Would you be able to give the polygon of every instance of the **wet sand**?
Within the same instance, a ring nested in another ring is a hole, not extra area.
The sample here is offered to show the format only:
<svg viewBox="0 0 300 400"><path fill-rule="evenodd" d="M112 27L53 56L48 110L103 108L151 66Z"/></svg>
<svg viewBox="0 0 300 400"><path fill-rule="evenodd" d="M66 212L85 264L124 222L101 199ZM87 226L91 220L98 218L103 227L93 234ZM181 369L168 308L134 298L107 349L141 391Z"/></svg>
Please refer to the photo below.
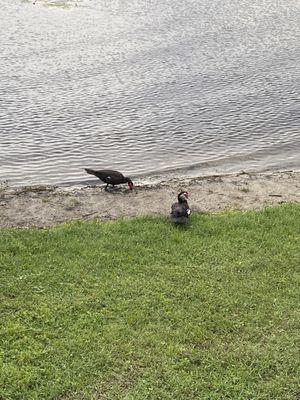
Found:
<svg viewBox="0 0 300 400"><path fill-rule="evenodd" d="M15 188L7 187L3 183L0 187L0 227L13 227L24 228L35 227L42 228L54 226L65 222L77 220L109 220L123 217L127 218L145 215L163 215L168 216L172 202L176 201L177 193L183 189L190 193L190 205L192 212L217 212L230 209L248 210L253 209L261 209L267 206L289 202L300 202L300 172L290 171L282 172L244 173L235 175L213 176L182 180L172 180L153 185L136 185L134 191L129 191L127 186L118 187L108 192L104 192L104 185L91 186L77 187L34 186L30 187Z"/></svg>

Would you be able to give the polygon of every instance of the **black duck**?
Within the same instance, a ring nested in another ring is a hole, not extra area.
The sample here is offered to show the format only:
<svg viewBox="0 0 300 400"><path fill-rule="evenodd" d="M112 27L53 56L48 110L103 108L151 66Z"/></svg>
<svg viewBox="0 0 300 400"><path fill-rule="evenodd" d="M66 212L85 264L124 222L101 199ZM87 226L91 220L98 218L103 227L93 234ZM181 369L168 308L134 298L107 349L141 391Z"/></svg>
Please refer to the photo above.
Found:
<svg viewBox="0 0 300 400"><path fill-rule="evenodd" d="M133 188L133 183L130 178L126 177L121 173L117 171L111 170L100 170L96 171L92 169L86 168L85 167L85 171L89 174L91 174L99 178L102 182L106 183L105 191L106 190L107 191L109 185L113 186L121 184L128 183L129 189L132 190Z"/></svg>
<svg viewBox="0 0 300 400"><path fill-rule="evenodd" d="M173 204L171 208L171 210L170 217L172 222L176 224L185 225L188 223L188 219L191 212L187 201L188 197L188 192L184 191L183 191L178 194L178 202Z"/></svg>

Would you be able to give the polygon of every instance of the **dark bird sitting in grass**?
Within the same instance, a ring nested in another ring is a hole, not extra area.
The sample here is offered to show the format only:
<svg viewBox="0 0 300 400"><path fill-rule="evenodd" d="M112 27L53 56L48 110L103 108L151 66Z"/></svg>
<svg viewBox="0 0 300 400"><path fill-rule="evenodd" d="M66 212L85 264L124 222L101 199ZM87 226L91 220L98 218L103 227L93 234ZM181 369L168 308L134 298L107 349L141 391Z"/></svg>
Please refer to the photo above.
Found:
<svg viewBox="0 0 300 400"><path fill-rule="evenodd" d="M117 171L111 170L102 170L94 171L96 170L86 168L85 171L89 174L91 174L97 177L106 184L105 190L107 191L109 185L113 186L121 184L128 183L129 189L132 190L133 188L133 184L130 178L126 177L123 176L123 174Z"/></svg>
<svg viewBox="0 0 300 400"><path fill-rule="evenodd" d="M183 191L178 194L178 202L173 204L171 208L171 212L170 217L172 222L176 224L185 225L188 223L188 219L191 212L187 201L188 197L188 192L184 191Z"/></svg>

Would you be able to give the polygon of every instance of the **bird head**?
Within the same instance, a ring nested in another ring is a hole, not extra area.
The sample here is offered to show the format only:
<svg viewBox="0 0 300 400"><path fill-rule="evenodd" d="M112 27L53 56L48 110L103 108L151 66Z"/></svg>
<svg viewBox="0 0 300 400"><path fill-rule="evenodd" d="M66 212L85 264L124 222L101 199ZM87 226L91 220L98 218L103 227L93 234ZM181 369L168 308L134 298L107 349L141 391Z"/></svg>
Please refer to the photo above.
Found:
<svg viewBox="0 0 300 400"><path fill-rule="evenodd" d="M189 197L189 195L187 191L181 191L178 195L178 200L180 203L185 202L186 202Z"/></svg>
<svg viewBox="0 0 300 400"><path fill-rule="evenodd" d="M127 181L130 190L134 189L133 188L133 183L130 178L126 178L126 183Z"/></svg>

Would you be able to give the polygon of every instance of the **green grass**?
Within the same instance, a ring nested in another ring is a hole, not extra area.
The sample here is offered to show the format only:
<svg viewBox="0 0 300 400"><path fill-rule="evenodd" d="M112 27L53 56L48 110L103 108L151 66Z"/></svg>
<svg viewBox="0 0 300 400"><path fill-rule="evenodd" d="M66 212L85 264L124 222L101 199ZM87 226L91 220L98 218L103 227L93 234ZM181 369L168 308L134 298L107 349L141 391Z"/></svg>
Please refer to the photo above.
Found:
<svg viewBox="0 0 300 400"><path fill-rule="evenodd" d="M0 399L110 399L155 400L284 399L299 399L299 313L299 231L300 205L285 205L260 212L233 212L211 215L192 215L190 228L186 230L171 226L165 218L145 218L104 223L74 223L47 230L21 230L5 229L0 231L0 320Z"/></svg>

